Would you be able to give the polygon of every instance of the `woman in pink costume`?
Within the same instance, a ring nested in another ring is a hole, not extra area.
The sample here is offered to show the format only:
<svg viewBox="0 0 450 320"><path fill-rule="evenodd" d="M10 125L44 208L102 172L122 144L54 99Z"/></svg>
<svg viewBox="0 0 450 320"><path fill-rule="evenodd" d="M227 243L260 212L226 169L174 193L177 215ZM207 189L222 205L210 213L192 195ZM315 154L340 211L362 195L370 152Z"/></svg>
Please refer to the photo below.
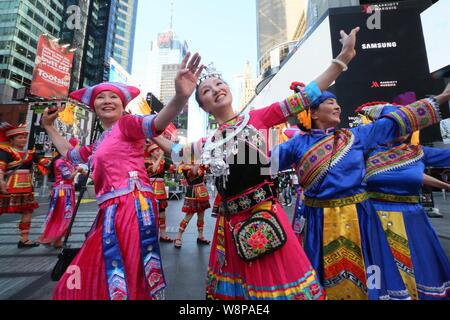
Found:
<svg viewBox="0 0 450 320"><path fill-rule="evenodd" d="M74 179L77 174L85 171L81 168L77 168L71 163L63 159L58 155L55 159L53 164L54 170L55 181L52 192L50 206L45 223L43 233L39 239L40 243L44 245L54 245L55 248L61 248L62 244L62 238L66 236L75 207L75 196ZM78 140L73 138L69 142L75 148L78 144Z"/></svg>
<svg viewBox="0 0 450 320"><path fill-rule="evenodd" d="M200 57L197 53L189 60L190 54L187 54L181 65L175 81L176 95L158 115L136 116L125 114L125 106L139 94L139 89L119 83L105 83L73 92L70 97L90 106L96 113L105 130L99 139L92 145L74 149L57 131L52 125L58 114L45 110L42 123L59 152L75 164L88 163L91 168L98 204L100 208L97 218L81 249L57 285L54 291L54 300L143 300L162 299L166 282L163 273L158 238L156 203L153 196L150 181L146 172L144 161L144 147L146 139L158 136L182 110L194 90L199 76L203 68L200 64Z"/></svg>

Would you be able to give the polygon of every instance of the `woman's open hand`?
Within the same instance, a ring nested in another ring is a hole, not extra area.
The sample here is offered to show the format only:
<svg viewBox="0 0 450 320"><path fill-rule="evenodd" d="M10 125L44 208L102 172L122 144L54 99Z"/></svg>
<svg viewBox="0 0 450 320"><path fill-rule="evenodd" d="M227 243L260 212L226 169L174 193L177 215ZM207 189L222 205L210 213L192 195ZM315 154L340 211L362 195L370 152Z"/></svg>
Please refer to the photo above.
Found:
<svg viewBox="0 0 450 320"><path fill-rule="evenodd" d="M340 33L341 37L340 41L342 44L342 49L340 54L338 58L342 61L347 64L356 56L356 52L355 48L356 44L356 36L359 31L360 31L360 27L355 27L357 28L352 29L349 35L345 31L341 30Z"/></svg>
<svg viewBox="0 0 450 320"><path fill-rule="evenodd" d="M194 54L190 60L190 53L188 52L180 65L180 69L175 80L175 87L177 95L182 98L187 99L191 96L194 91L196 87L197 82L202 73L204 66L200 65L201 59L200 55L197 53Z"/></svg>

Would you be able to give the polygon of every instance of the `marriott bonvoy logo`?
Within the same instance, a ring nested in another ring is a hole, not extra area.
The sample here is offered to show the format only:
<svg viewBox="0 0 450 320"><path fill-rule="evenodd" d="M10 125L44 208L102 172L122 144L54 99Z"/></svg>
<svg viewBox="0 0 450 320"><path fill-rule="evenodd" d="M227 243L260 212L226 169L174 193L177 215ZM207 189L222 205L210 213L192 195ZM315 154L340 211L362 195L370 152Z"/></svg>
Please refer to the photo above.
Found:
<svg viewBox="0 0 450 320"><path fill-rule="evenodd" d="M390 87L397 87L398 81L372 81L371 86L371 88L375 88Z"/></svg>
<svg viewBox="0 0 450 320"><path fill-rule="evenodd" d="M376 49L392 48L396 48L397 46L397 42L393 41L394 42L388 42L370 43L366 43L362 44L362 48L363 50Z"/></svg>
<svg viewBox="0 0 450 320"><path fill-rule="evenodd" d="M392 2L390 3L370 4L362 5L362 12L365 13L371 13L374 11L384 11L397 10L399 5L399 2Z"/></svg>

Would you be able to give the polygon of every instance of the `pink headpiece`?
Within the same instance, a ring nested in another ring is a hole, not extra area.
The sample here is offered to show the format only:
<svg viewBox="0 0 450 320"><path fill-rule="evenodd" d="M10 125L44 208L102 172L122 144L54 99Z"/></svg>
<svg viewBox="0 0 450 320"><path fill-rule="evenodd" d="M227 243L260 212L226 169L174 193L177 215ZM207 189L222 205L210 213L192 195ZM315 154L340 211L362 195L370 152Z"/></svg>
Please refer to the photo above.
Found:
<svg viewBox="0 0 450 320"><path fill-rule="evenodd" d="M102 92L107 91L111 91L117 94L120 98L122 102L124 107L132 100L140 94L140 90L138 88L120 83L106 82L94 86L85 88L75 91L70 94L70 98L90 106L92 108L94 108L94 102L97 95Z"/></svg>

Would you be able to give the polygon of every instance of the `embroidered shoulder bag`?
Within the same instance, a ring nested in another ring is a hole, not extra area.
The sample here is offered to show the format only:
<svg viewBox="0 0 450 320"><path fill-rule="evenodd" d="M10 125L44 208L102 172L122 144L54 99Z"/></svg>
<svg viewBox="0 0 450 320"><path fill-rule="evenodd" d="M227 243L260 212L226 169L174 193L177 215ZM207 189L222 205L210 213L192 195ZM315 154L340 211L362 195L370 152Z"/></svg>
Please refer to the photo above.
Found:
<svg viewBox="0 0 450 320"><path fill-rule="evenodd" d="M250 262L259 258L266 256L279 249L286 243L286 233L273 212L267 210L263 210L257 212L243 222L238 223L233 227L231 228L233 236L234 243L236 247L239 257L245 261Z"/></svg>

